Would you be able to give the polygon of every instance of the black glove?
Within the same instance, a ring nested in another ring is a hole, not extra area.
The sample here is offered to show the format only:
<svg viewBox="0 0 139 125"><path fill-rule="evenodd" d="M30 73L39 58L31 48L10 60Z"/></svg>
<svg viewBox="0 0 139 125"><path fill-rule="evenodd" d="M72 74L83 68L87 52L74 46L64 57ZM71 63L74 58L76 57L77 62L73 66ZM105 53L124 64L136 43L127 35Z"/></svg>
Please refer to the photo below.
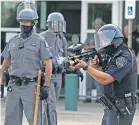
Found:
<svg viewBox="0 0 139 125"><path fill-rule="evenodd" d="M82 72L78 69L76 71L77 75L81 78L81 83L83 81L84 77Z"/></svg>
<svg viewBox="0 0 139 125"><path fill-rule="evenodd" d="M40 96L40 100L44 100L48 98L49 92L49 87L45 86L43 86L42 88L41 86Z"/></svg>
<svg viewBox="0 0 139 125"><path fill-rule="evenodd" d="M56 66L57 72L58 73L62 73L63 71L64 70L62 65L58 65Z"/></svg>

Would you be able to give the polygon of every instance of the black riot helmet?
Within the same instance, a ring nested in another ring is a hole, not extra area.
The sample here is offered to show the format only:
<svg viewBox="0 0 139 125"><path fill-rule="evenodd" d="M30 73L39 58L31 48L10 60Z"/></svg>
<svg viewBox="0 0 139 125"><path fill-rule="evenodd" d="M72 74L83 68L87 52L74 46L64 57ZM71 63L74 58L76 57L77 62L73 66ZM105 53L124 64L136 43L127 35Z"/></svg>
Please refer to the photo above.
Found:
<svg viewBox="0 0 139 125"><path fill-rule="evenodd" d="M17 11L17 19L16 17L17 21L29 21L36 22L37 19L38 21L38 16L35 5L33 3L29 2L23 2L18 6Z"/></svg>
<svg viewBox="0 0 139 125"><path fill-rule="evenodd" d="M50 13L48 16L47 20L47 24L48 30L52 31L53 32L59 33L60 32L64 32L65 34L66 30L66 22L63 15L61 13L57 12L52 12L54 13Z"/></svg>
<svg viewBox="0 0 139 125"><path fill-rule="evenodd" d="M112 46L114 50L115 49L119 47L123 42L123 38L124 38L123 34L120 28L117 26L113 24L107 24L103 26L102 26L95 35L95 46L97 50L106 48L104 49L112 48Z"/></svg>

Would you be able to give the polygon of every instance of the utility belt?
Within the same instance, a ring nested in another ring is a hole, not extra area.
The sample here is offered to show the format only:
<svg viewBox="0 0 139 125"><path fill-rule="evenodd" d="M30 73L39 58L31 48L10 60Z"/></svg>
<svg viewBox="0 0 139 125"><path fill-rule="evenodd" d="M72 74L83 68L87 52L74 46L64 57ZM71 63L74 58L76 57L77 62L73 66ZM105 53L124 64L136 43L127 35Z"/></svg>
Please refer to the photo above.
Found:
<svg viewBox="0 0 139 125"><path fill-rule="evenodd" d="M131 114L131 112L132 110L139 101L138 97L134 94L132 93L128 93L124 95L126 96L122 98L115 97L113 98L109 98L105 95L103 95L100 99L101 103L108 109L113 109L118 112L121 116L123 116L127 114Z"/></svg>
<svg viewBox="0 0 139 125"><path fill-rule="evenodd" d="M36 82L37 81L37 77L31 78L24 77L20 77L12 75L11 74L10 79L12 82L14 84L18 86L30 84L28 83L32 82Z"/></svg>

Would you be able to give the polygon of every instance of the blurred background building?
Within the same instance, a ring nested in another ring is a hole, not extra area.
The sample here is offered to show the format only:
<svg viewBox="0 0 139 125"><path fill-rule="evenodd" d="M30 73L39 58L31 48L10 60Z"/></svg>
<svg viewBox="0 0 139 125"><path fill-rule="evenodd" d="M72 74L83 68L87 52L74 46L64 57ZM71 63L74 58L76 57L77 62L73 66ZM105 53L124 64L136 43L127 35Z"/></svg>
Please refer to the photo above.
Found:
<svg viewBox="0 0 139 125"><path fill-rule="evenodd" d="M126 21L124 16L125 10L125 1L103 0L94 0L74 1L51 1L45 0L43 1L33 1L36 5L39 17L38 23L36 28L36 32L41 32L45 30L46 28L46 19L48 15L52 12L56 11L60 12L64 15L67 25L67 32L65 35L68 41L69 46L71 43L71 35L76 34L80 37L80 41L84 44L85 40L89 34L91 34L95 32L95 27L93 27L92 23L94 22L96 18L102 18L103 20L106 24L111 23L118 25L122 30L127 23L127 19ZM16 1L4 1L2 0L1 3L1 50L3 50L6 44L12 36L19 32L20 32L19 25L16 20L16 9L19 4L21 1L20 0ZM85 81L81 82L80 81L79 90L79 96L82 97L86 96L86 85L85 83L86 79L83 80ZM133 30L136 29L137 24L139 21L139 1L136 1L136 17L133 21Z"/></svg>

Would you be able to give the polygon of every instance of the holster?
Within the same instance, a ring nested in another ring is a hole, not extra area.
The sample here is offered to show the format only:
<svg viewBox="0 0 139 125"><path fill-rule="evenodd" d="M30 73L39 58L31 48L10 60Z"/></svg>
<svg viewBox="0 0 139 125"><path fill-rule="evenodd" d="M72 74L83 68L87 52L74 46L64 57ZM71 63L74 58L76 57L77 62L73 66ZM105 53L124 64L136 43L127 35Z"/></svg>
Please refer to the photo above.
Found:
<svg viewBox="0 0 139 125"><path fill-rule="evenodd" d="M126 105L124 101L123 101L118 98L111 98L111 99L107 97L107 96L103 94L103 95L100 99L100 100L102 103L106 108L111 110L112 109L116 111L123 116L127 114L127 113L130 114L130 112Z"/></svg>
<svg viewBox="0 0 139 125"><path fill-rule="evenodd" d="M126 115L127 114L131 114L127 106L126 105L125 101L118 98L116 98L115 101L115 106L117 109L117 110L121 115L122 116Z"/></svg>
<svg viewBox="0 0 139 125"><path fill-rule="evenodd" d="M136 103L137 104L139 100L135 93L131 93L133 92L129 93L126 93L125 96L125 102L128 109L130 110L134 109L132 108L135 107Z"/></svg>
<svg viewBox="0 0 139 125"><path fill-rule="evenodd" d="M114 109L116 112L117 110L115 106L112 102L107 96L103 94L103 95L100 99L100 100L103 105L104 106L108 109Z"/></svg>
<svg viewBox="0 0 139 125"><path fill-rule="evenodd" d="M6 70L4 73L5 79L5 86L7 86L10 79L9 74Z"/></svg>

